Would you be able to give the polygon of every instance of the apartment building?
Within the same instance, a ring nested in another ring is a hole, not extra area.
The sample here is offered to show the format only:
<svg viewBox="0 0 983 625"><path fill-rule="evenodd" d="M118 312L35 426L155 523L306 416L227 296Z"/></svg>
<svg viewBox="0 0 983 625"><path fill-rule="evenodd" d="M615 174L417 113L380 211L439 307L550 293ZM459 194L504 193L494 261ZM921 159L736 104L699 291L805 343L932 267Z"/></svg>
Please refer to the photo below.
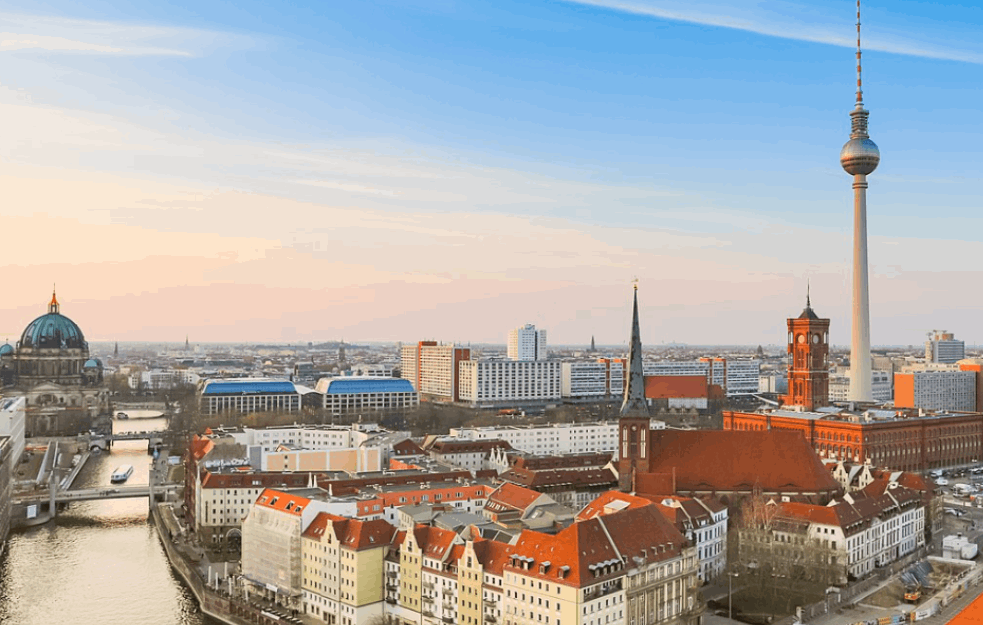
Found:
<svg viewBox="0 0 983 625"><path fill-rule="evenodd" d="M469 348L458 347L453 344L441 345L434 341L421 341L415 345L404 345L401 350L401 374L403 379L409 380L422 399L452 402L460 401L459 378L459 363L470 360L471 353Z"/></svg>
<svg viewBox="0 0 983 625"><path fill-rule="evenodd" d="M304 613L320 618L328 625L359 625L383 616L384 586L384 562L396 529L384 520L362 521L319 512L301 535L303 606Z"/></svg>
<svg viewBox="0 0 983 625"><path fill-rule="evenodd" d="M554 455L596 452L616 452L618 444L618 423L613 421L604 422L556 423L543 425L482 427L470 428L450 428L449 437L465 440L501 440L507 442L514 448L532 455ZM664 428L666 424L654 421L655 426Z"/></svg>
<svg viewBox="0 0 983 625"><path fill-rule="evenodd" d="M871 373L871 386L873 402L888 402L894 398L894 381L890 371L874 369ZM830 373L828 389L830 402L849 402L850 374L848 369Z"/></svg>
<svg viewBox="0 0 983 625"><path fill-rule="evenodd" d="M460 401L465 402L474 407L512 406L525 403L542 403L559 401L561 397L561 363L557 361L535 360L466 360L459 363Z"/></svg>
<svg viewBox="0 0 983 625"><path fill-rule="evenodd" d="M511 360L544 360L548 357L547 344L547 330L537 330L535 325L527 324L509 331L507 345L507 357Z"/></svg>
<svg viewBox="0 0 983 625"><path fill-rule="evenodd" d="M977 371L962 370L952 365L941 366L908 367L894 375L895 395L895 406L901 408L916 408L928 410L951 411L975 411L977 406Z"/></svg>
<svg viewBox="0 0 983 625"><path fill-rule="evenodd" d="M826 506L798 503L771 504L755 526L739 530L739 553L742 561L755 561L771 564L777 573L792 575L826 583L843 584L850 578L861 578L925 545L925 510L919 493L888 481L877 481L860 491L848 494Z"/></svg>

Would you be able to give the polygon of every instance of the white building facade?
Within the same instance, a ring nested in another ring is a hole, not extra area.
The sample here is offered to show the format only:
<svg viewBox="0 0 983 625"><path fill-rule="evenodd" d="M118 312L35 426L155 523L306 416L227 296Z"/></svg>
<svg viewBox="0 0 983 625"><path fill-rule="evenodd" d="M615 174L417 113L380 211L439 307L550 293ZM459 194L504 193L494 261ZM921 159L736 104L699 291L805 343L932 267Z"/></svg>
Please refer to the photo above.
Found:
<svg viewBox="0 0 983 625"><path fill-rule="evenodd" d="M560 361L532 360L466 360L459 363L460 401L476 406L512 405L525 402L543 402L558 401L561 397L561 365Z"/></svg>
<svg viewBox="0 0 983 625"><path fill-rule="evenodd" d="M547 356L547 330L537 330L533 324L526 324L525 326L512 329L508 333L507 355L510 360L545 360Z"/></svg>
<svg viewBox="0 0 983 625"><path fill-rule="evenodd" d="M616 452L618 444L618 423L613 422L557 423L538 426L506 426L450 429L449 436L464 440L480 440L497 439L506 441L515 449L535 455L552 455L594 452Z"/></svg>

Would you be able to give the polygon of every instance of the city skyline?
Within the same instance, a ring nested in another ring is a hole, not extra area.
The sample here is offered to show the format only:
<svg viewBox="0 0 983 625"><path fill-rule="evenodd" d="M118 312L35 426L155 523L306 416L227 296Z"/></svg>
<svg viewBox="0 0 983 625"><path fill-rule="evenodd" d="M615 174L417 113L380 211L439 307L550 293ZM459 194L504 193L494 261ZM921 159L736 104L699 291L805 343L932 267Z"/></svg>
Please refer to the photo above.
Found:
<svg viewBox="0 0 983 625"><path fill-rule="evenodd" d="M396 3L337 8L329 17L302 5L273 14L257 5L128 6L48 4L46 16L23 14L34 6L7 2L0 11L0 46L9 69L0 90L0 107L13 123L0 132L3 185L14 201L2 218L9 255L1 332L14 343L25 324L43 312L50 284L57 280L64 313L85 328L89 340L181 341L187 333L217 342L309 341L344 335L406 342L428 337L499 343L509 328L529 322L549 330L552 343L622 345L632 278L641 280L640 313L649 344L782 344L785 318L800 309L808 279L818 314L831 319L831 343L846 344L850 333L850 195L835 157L848 128L853 3L746 8L739 3L586 1L531 4ZM980 277L971 262L980 250L972 186L982 120L968 88L983 70L983 47L972 38L983 16L971 7L868 3L864 6L865 80L878 143L889 154L872 183L869 219L871 343L916 346L931 328L945 327L974 344L972 316L983 300L965 287Z"/></svg>

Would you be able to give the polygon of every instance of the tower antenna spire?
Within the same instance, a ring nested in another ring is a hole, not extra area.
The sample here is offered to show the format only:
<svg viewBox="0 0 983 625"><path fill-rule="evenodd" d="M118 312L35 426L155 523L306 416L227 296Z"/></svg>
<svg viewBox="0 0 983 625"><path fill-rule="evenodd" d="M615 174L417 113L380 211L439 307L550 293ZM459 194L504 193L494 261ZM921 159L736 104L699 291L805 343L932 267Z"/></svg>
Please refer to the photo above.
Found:
<svg viewBox="0 0 983 625"><path fill-rule="evenodd" d="M862 93L861 48L861 32L860 9L861 9L860 0L857 0L857 20L856 24L857 34L857 50L856 54L857 64L857 84L856 101L858 106L861 107L863 102Z"/></svg>
<svg viewBox="0 0 983 625"><path fill-rule="evenodd" d="M808 278L807 280L807 301L806 306L807 308L811 308L810 286L810 282Z"/></svg>

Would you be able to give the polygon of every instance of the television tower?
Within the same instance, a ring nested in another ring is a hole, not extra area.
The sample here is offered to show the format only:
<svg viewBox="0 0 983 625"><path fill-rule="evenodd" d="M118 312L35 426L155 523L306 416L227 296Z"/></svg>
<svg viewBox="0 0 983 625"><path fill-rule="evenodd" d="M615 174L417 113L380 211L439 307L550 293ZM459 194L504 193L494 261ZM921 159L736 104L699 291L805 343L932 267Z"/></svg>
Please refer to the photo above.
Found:
<svg viewBox="0 0 983 625"><path fill-rule="evenodd" d="M853 176L854 204L853 286L852 303L851 377L849 399L853 401L873 401L870 339L866 203L867 175L875 171L880 159L879 150L868 134L868 112L864 107L862 97L861 53L860 36L860 0L857 0L857 86L855 107L851 113L851 130L850 139L841 150L840 157L841 165L847 173Z"/></svg>

